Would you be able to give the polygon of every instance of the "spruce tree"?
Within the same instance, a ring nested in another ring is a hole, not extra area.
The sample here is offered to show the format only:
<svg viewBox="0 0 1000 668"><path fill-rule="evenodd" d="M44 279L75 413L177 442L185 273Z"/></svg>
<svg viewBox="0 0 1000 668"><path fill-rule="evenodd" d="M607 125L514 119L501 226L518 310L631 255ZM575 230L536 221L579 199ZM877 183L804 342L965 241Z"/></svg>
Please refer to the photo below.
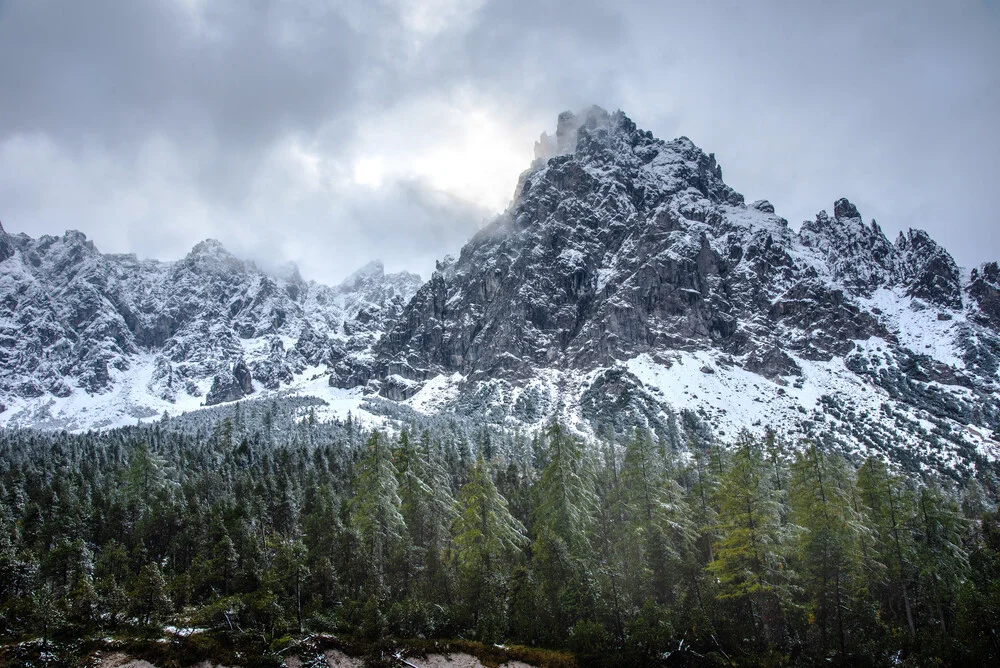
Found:
<svg viewBox="0 0 1000 668"><path fill-rule="evenodd" d="M535 565L552 621L547 625L550 632L565 636L575 619L591 619L594 613L596 602L595 572L593 558L592 532L597 505L595 493L593 464L579 439L566 433L562 426L554 421L546 431L548 463L542 473L538 486L538 501L534 515L535 546L533 552Z"/></svg>
<svg viewBox="0 0 1000 668"><path fill-rule="evenodd" d="M412 589L428 589L432 580L440 573L442 552L447 540L447 529L454 517L454 500L449 491L447 476L439 459L435 454L429 435L425 435L418 445L412 441L407 431L403 430L400 435L394 457L399 483L400 512L406 524L408 541L405 565L407 581Z"/></svg>
<svg viewBox="0 0 1000 668"><path fill-rule="evenodd" d="M381 603L388 595L386 579L386 571L389 560L405 535L406 527L404 519L399 510L401 502L398 493L397 473L391 458L391 453L379 431L375 431L368 440L365 458L360 462L355 495L351 503L351 521L361 536L367 573L367 593Z"/></svg>

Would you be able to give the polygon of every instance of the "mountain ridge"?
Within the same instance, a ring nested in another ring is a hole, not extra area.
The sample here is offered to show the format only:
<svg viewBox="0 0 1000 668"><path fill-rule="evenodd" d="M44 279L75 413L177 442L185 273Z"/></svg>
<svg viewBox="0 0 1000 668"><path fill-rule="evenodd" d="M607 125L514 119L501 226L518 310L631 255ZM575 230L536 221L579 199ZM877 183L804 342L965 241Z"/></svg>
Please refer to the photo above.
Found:
<svg viewBox="0 0 1000 668"><path fill-rule="evenodd" d="M40 424L89 426L87 419L54 419L46 405L80 392L92 396L112 394L131 371L142 376L147 404L128 418L152 417L177 405L187 409L250 396L255 388L278 389L309 369L326 364L333 356L368 346L380 334L383 321L399 308L421 279L405 272L387 275L380 264L349 285L331 287L304 281L295 269L282 276L264 272L253 263L237 259L216 240L198 242L186 256L176 261L141 260L132 255L102 255L81 232L69 231L61 237L0 234L0 248L10 249L0 266L0 326L2 330L0 388L5 409L19 403L24 419L13 422L26 427ZM234 384L235 374L245 378Z"/></svg>
<svg viewBox="0 0 1000 668"><path fill-rule="evenodd" d="M999 429L1000 277L995 261L966 271L924 231L912 229L892 241L844 197L794 231L766 199L749 203L725 183L717 160L685 137L664 141L637 127L624 113L594 108L559 115L555 136L541 135L532 165L521 175L510 208L470 238L457 258L440 262L428 282L406 273L387 275L378 260L364 266L335 288L304 281L295 271L278 278L232 256L216 241L201 242L174 264L101 254L81 233L35 239L0 232L0 386L7 424L87 426L87 419L52 420L52 398L111 391L142 357L156 413L239 399L255 391L288 392L304 385L359 409L362 397L378 395L425 412L461 412L504 424L530 425L557 414L582 432L643 423L668 435L685 412L722 425L717 436L732 436L738 419L754 424L752 398L777 426L803 438L825 432L845 449L852 447L852 420L869 424L866 447L887 451L891 436L933 460L993 461L997 453L992 431ZM601 396L619 404L616 416L605 416ZM313 380L330 378L322 391Z"/></svg>

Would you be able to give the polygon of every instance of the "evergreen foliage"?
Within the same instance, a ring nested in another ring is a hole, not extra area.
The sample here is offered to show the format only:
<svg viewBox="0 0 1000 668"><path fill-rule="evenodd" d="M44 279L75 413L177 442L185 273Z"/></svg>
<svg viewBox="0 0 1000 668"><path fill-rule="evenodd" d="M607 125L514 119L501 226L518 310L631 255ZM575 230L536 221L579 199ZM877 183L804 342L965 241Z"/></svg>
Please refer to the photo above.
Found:
<svg viewBox="0 0 1000 668"><path fill-rule="evenodd" d="M906 476L876 458L856 463L817 442L783 444L772 434L742 433L735 444L714 443L700 430L687 431L688 452L644 429L587 442L557 423L531 436L443 422L410 425L391 434L350 423L282 423L278 412L256 422L243 414L208 428L176 429L155 425L79 435L0 430L0 635L11 644L29 640L43 647L92 634L159 635L164 624L199 627L281 648L287 636L327 631L360 638L462 638L572 650L584 662L648 665L676 655L693 665L783 663L990 665L1000 661L1000 531L993 476L963 482Z"/></svg>

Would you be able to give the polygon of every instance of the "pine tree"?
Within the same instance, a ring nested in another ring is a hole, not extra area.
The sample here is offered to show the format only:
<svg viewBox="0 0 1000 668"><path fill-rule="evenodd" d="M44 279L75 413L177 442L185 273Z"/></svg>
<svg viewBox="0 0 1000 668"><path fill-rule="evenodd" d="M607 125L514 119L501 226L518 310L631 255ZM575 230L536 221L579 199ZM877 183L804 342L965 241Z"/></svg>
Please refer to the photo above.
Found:
<svg viewBox="0 0 1000 668"><path fill-rule="evenodd" d="M634 594L630 596L628 590L633 579L631 575L637 570L631 550L632 545L625 527L624 517L623 490L620 481L618 444L606 437L601 444L603 461L595 479L595 489L598 500L595 529L595 546L599 562L596 572L597 585L610 606L604 622L612 631L617 641L622 642L625 637L626 618L632 607L629 598L636 598Z"/></svg>
<svg viewBox="0 0 1000 668"><path fill-rule="evenodd" d="M301 540L281 539L271 547L274 553L273 561L266 578L265 586L272 591L285 610L292 612L289 616L295 618L298 631L302 632L304 621L303 610L305 599L305 589L309 572L307 566L307 550Z"/></svg>
<svg viewBox="0 0 1000 668"><path fill-rule="evenodd" d="M171 603L167 593L167 586L159 567L154 563L147 563L141 569L131 596L131 614L141 625L146 626L159 622L170 611Z"/></svg>
<svg viewBox="0 0 1000 668"><path fill-rule="evenodd" d="M94 567L91 553L89 548L82 539L77 539L73 544L74 558L71 567L68 595L69 608L67 617L72 622L85 627L90 625L96 620L99 601L94 585L93 576Z"/></svg>
<svg viewBox="0 0 1000 668"><path fill-rule="evenodd" d="M47 654L49 639L61 630L65 622L65 617L57 596L51 586L43 585L34 592L31 600L32 604L29 610L33 623L33 629L42 639L42 654Z"/></svg>

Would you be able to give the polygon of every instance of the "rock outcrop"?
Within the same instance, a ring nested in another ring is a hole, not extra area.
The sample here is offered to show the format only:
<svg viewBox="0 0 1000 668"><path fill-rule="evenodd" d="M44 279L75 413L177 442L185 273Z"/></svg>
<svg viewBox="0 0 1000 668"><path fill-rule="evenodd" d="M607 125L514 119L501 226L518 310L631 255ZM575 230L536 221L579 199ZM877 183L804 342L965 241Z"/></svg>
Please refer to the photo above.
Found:
<svg viewBox="0 0 1000 668"><path fill-rule="evenodd" d="M995 261L967 272L924 231L910 229L893 242L846 197L794 230L766 199L749 204L724 182L719 162L684 136L665 142L638 128L624 113L593 108L559 115L554 136L541 135L531 167L521 175L510 207L471 238L458 257L441 260L427 283L410 274L387 275L380 262L369 263L335 288L304 281L295 270L274 276L232 256L218 242L204 241L178 262L166 263L102 254L80 232L36 239L0 232L0 397L9 424L31 424L52 405L72 412L73 398L141 387L143 408L158 415L167 406L214 404L282 390L328 374L331 385L429 410L428 406L501 423L535 424L557 413L582 431L621 430L638 423L650 426L673 444L681 427L705 440L743 427L772 424L795 436L837 441L851 453L877 452L934 463L995 461L1000 455L991 430L1000 431L1000 275Z"/></svg>

